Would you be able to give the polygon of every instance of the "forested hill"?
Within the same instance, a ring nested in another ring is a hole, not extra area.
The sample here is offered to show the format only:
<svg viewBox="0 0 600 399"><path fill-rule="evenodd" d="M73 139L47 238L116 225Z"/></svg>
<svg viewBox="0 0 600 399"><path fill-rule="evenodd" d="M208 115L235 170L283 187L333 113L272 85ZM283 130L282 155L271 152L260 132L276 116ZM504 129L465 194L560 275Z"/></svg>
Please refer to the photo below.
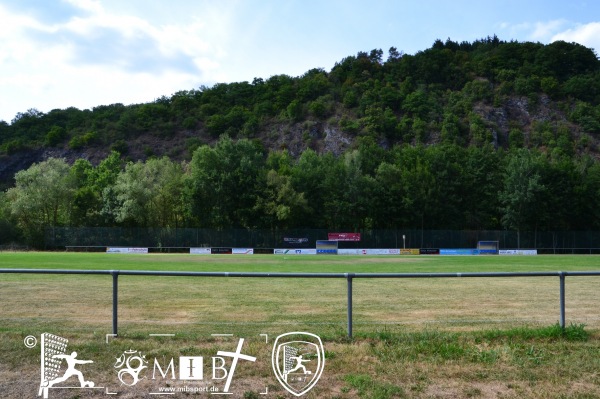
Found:
<svg viewBox="0 0 600 399"><path fill-rule="evenodd" d="M329 71L314 69L299 77L279 75L247 82L214 85L161 97L150 103L130 105L117 104L97 106L91 110L58 109L45 113L32 109L17 115L10 123L0 121L0 179L6 187L16 171L48 157L63 157L71 162L80 157L96 163L114 150L133 160L165 155L175 160L189 159L199 145L213 142L224 133L234 138L258 139L269 150L287 149L295 158L307 147L319 153L332 152L336 155L356 146L357 139L368 137L385 149L397 144L416 144L453 143L463 146L525 147L579 154L585 153L598 154L597 136L600 131L600 62L592 50L577 44L558 41L551 44L504 42L494 36L472 42L436 41L431 48L412 55L406 55L394 48L364 52L342 59Z"/></svg>
<svg viewBox="0 0 600 399"><path fill-rule="evenodd" d="M600 230L600 62L593 50L577 44L558 41L551 44L504 42L494 36L473 42L436 41L431 48L408 56L391 47L388 52L374 50L341 59L330 71L314 69L297 78L284 75L179 92L147 104L98 106L91 110L65 109L44 113L29 109L9 123L0 123L0 186L7 190L0 191L0 242L16 239L39 243L47 226L106 226L242 228L422 229Z"/></svg>

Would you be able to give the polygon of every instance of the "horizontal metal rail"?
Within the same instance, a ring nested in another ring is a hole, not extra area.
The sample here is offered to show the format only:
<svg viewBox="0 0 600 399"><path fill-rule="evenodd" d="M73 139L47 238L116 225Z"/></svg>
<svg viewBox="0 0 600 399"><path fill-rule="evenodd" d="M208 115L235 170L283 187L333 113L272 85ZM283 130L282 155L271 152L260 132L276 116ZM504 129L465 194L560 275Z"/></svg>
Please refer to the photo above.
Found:
<svg viewBox="0 0 600 399"><path fill-rule="evenodd" d="M559 291L560 323L561 328L565 329L565 277L570 276L600 276L600 271L550 271L528 272L454 272L432 273L293 273L247 272L197 272L175 271L125 270L92 270L70 269L20 269L0 268L0 273L14 274L85 275L111 275L113 279L113 327L112 332L115 337L118 333L118 279L119 275L126 276L203 277L240 278L344 278L347 282L347 317L348 337L352 339L352 296L353 292L352 285L353 279L402 278L482 278L559 277Z"/></svg>

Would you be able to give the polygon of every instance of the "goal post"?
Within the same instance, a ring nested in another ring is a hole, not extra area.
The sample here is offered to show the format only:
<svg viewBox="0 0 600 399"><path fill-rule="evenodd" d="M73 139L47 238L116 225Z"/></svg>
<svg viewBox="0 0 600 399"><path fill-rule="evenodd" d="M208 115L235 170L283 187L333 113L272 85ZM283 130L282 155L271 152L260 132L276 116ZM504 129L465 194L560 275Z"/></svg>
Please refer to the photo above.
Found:
<svg viewBox="0 0 600 399"><path fill-rule="evenodd" d="M480 255L498 255L499 253L499 241L478 241L477 247L477 251L478 249Z"/></svg>

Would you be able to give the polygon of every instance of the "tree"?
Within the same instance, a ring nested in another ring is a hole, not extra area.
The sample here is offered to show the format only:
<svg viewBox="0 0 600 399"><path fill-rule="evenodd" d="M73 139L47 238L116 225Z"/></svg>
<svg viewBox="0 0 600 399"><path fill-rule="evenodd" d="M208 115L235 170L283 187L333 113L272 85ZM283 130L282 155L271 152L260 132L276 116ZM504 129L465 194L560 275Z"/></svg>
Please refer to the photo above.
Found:
<svg viewBox="0 0 600 399"><path fill-rule="evenodd" d="M20 233L14 222L11 217L10 212L9 202L7 200L5 192L0 191L0 244L16 242L21 238Z"/></svg>
<svg viewBox="0 0 600 399"><path fill-rule="evenodd" d="M265 191L262 196L258 198L257 208L263 212L266 216L264 225L273 228L284 228L282 229L294 228L303 226L303 221L308 209L308 204L304 194L296 191L292 185L290 176L278 174L275 170L271 169L267 174Z"/></svg>
<svg viewBox="0 0 600 399"><path fill-rule="evenodd" d="M539 205L539 201L543 198L545 187L541 182L540 165L540 156L525 149L521 149L511 156L508 161L505 171L503 188L499 195L501 203L502 218L502 222L505 228L517 230L518 236L518 245L520 248L520 232L525 228L529 228L535 225L535 219L537 215L536 209Z"/></svg>
<svg viewBox="0 0 600 399"><path fill-rule="evenodd" d="M90 181L90 177L94 169L92 165L88 160L82 159L77 159L72 166L70 171L76 184L76 190L74 194L73 205L71 216L71 224L78 226L91 226L95 225L90 214L98 207L101 209L101 204L98 200L100 196L95 193L91 187Z"/></svg>
<svg viewBox="0 0 600 399"><path fill-rule="evenodd" d="M42 243L46 227L58 226L67 224L70 218L73 196L76 186L69 166L64 159L51 158L46 161L34 164L30 168L15 173L15 187L8 190L7 195L11 215L16 219L19 226L23 231L28 241L33 245L38 245Z"/></svg>
<svg viewBox="0 0 600 399"><path fill-rule="evenodd" d="M118 176L114 186L116 197L117 206L114 212L116 221L120 223L132 223L139 226L148 227L177 227L181 220L182 214L181 196L183 171L179 164L164 157L159 159L151 159L146 162L128 163L124 171Z"/></svg>
<svg viewBox="0 0 600 399"><path fill-rule="evenodd" d="M498 192L502 189L503 170L502 165L503 153L495 150L492 145L480 147L471 147L466 150L460 161L463 168L460 179L460 194L463 199L460 208L464 218L459 228L482 229L497 229L500 225Z"/></svg>
<svg viewBox="0 0 600 399"><path fill-rule="evenodd" d="M375 179L376 179L375 190L376 190L371 203L373 217L375 225L380 228L396 228L406 226L407 214L404 207L405 185L402 179L403 173L399 165L386 162L382 162L377 169Z"/></svg>
<svg viewBox="0 0 600 399"><path fill-rule="evenodd" d="M430 227L426 218L430 218L435 209L437 202L434 197L434 187L436 183L436 177L432 173L429 165L426 159L419 153L423 151L423 147L418 147L414 149L410 148L406 157L401 161L402 173L401 180L403 181L406 194L402 199L402 204L408 214L408 219L409 225L420 228L422 232L426 227ZM422 235L420 244L422 248L425 246Z"/></svg>
<svg viewBox="0 0 600 399"><path fill-rule="evenodd" d="M95 167L88 161L83 159L79 159L75 161L71 168L71 173L76 182L77 187L74 195L72 212L71 213L71 224L78 226L89 226L112 225L115 219L115 215L112 212L115 206L116 196L114 192L114 184L121 170L122 163L119 153L113 151Z"/></svg>
<svg viewBox="0 0 600 399"><path fill-rule="evenodd" d="M263 149L254 142L244 139L235 142L227 135L221 137L214 147L204 146L199 147L194 153L190 165L190 172L186 180L186 202L188 206L188 214L193 221L202 227L253 227L256 222L254 211L260 191L264 183L264 162Z"/></svg>
<svg viewBox="0 0 600 399"><path fill-rule="evenodd" d="M300 156L291 171L292 185L297 192L302 192L308 203L309 207L302 227L308 227L319 228L325 226L325 221L322 216L322 212L324 208L324 201L327 195L324 190L324 180L329 170L325 165L325 156L319 156L313 149L306 149Z"/></svg>
<svg viewBox="0 0 600 399"><path fill-rule="evenodd" d="M59 126L54 125L47 134L45 140L45 145L51 147L56 146L65 140L67 136L65 129Z"/></svg>

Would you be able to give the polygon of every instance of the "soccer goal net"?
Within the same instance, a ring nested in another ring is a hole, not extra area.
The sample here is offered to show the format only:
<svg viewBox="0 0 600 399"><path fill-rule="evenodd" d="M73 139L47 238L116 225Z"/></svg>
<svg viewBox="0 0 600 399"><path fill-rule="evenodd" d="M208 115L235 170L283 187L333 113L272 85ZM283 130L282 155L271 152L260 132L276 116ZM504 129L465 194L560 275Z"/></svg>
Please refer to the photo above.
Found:
<svg viewBox="0 0 600 399"><path fill-rule="evenodd" d="M498 254L499 252L499 241L479 241L477 247L478 251L479 249L479 254Z"/></svg>

